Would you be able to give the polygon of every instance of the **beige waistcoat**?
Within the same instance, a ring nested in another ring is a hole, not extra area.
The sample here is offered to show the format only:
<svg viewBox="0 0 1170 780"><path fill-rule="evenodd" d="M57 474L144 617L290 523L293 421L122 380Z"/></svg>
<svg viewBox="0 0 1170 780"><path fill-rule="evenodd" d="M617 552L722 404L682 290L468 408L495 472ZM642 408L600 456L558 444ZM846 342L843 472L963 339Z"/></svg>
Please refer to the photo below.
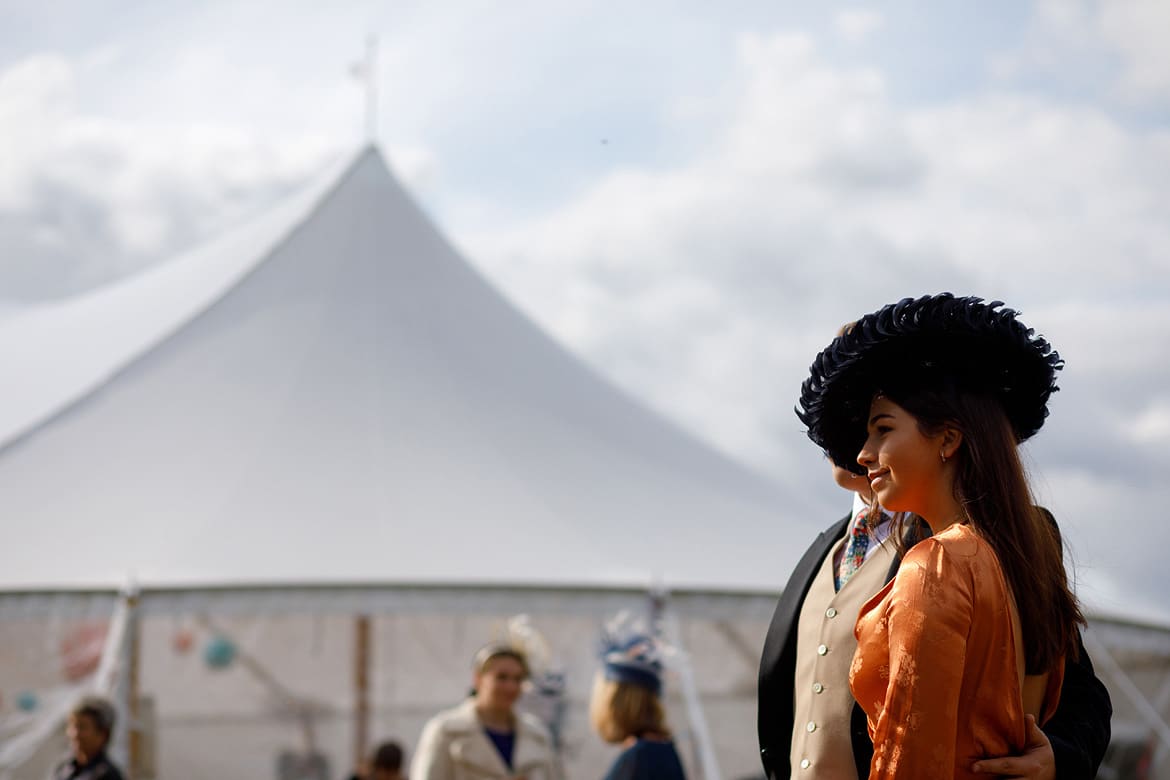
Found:
<svg viewBox="0 0 1170 780"><path fill-rule="evenodd" d="M794 726L791 747L792 779L858 780L849 729L854 700L848 686L849 671L856 647L854 628L861 606L883 586L894 557L893 540L887 539L864 563L838 593L834 588L834 559L844 540L838 542L822 564L811 584L798 617L794 695Z"/></svg>

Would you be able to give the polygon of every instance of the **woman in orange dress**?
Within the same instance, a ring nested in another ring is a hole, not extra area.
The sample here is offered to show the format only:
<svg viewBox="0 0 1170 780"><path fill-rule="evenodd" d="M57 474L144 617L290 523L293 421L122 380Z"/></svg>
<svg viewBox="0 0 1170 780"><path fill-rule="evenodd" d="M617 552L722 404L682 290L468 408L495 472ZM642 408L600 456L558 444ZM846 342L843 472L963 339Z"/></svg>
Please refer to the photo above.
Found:
<svg viewBox="0 0 1170 780"><path fill-rule="evenodd" d="M1041 428L1061 361L1050 345L998 304L943 294L893 304L859 320L820 354L803 386L799 412L812 438L839 465L867 475L876 498L886 510L913 513L930 536L906 551L897 576L862 608L855 629L858 645L850 673L851 690L866 714L874 749L869 778L978 778L971 765L983 758L1024 752L1034 722L1042 724L1056 708L1065 655L1076 652L1076 626L1084 621L1067 581L1055 524L1033 501L1016 446Z"/></svg>

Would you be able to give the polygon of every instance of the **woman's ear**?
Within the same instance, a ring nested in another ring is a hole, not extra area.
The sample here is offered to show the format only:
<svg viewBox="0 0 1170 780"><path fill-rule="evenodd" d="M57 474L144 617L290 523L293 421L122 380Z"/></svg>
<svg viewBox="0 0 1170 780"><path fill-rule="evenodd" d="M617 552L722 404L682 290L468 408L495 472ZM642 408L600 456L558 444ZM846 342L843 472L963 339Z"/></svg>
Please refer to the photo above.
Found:
<svg viewBox="0 0 1170 780"><path fill-rule="evenodd" d="M960 447L963 439L963 433L957 428L949 426L943 428L940 454L944 461L951 459Z"/></svg>

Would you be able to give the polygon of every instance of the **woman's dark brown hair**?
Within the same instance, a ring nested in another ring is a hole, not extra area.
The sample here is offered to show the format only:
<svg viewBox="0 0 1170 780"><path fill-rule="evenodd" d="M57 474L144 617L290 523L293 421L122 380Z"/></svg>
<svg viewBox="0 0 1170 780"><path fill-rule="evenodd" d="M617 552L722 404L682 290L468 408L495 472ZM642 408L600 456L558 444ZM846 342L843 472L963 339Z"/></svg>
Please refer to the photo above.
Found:
<svg viewBox="0 0 1170 780"><path fill-rule="evenodd" d="M1019 454L1016 436L1002 406L994 399L952 387L935 390L915 388L881 393L917 418L921 432L932 436L949 426L958 429L964 437L956 455L955 497L964 509L969 523L995 551L1017 604L1022 629L1027 673L1034 674L1047 671L1065 654L1076 657L1076 626L1085 622L1076 599L1069 586L1058 531L1050 515L1034 503Z"/></svg>

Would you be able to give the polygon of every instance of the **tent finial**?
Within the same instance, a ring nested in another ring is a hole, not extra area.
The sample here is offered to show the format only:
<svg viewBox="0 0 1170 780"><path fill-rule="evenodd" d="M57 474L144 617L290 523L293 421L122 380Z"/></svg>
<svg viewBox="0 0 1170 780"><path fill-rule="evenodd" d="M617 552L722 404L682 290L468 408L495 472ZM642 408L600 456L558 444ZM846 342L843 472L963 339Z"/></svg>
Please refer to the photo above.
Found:
<svg viewBox="0 0 1170 780"><path fill-rule="evenodd" d="M366 40L366 52L363 60L353 63L350 68L350 74L363 83L366 91L365 100L365 140L370 145L375 145L377 137L377 63L378 39L376 35L370 33Z"/></svg>

